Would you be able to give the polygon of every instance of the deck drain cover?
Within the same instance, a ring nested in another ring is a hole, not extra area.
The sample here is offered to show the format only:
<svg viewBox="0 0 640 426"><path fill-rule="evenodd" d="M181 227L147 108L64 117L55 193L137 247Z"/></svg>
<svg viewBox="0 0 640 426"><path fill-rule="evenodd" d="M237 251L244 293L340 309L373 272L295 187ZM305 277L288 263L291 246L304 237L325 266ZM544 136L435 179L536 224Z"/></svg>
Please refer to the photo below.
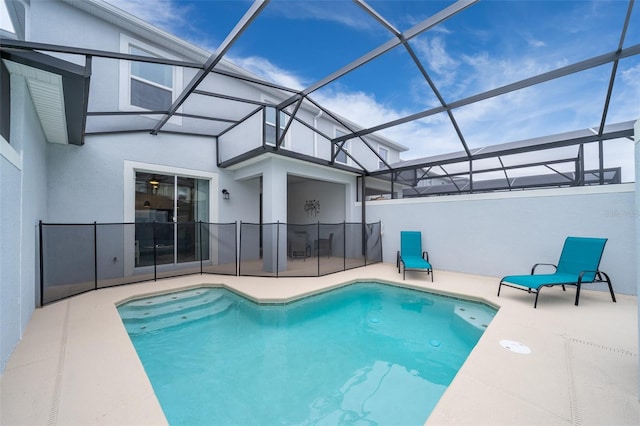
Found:
<svg viewBox="0 0 640 426"><path fill-rule="evenodd" d="M505 348L506 349L519 354L529 354L531 353L531 349L527 346L521 343L515 341L509 340L501 340L500 342L501 346Z"/></svg>

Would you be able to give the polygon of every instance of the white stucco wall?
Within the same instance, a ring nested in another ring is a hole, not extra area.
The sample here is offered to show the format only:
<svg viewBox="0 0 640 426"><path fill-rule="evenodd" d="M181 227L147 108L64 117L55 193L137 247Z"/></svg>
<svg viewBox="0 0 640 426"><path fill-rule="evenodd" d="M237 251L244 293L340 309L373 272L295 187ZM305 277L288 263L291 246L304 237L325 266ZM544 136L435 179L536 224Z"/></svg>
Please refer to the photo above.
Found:
<svg viewBox="0 0 640 426"><path fill-rule="evenodd" d="M190 175L216 173L215 156L215 144L213 138L159 134L155 136L145 133L87 136L84 146L48 145L48 158L49 164L47 182L49 221L65 223L122 222L125 218L124 194L125 190L124 174L126 161L145 163L150 170L172 167L188 170ZM220 202L219 194L215 193L213 209L217 209ZM129 191L134 188L134 181L126 183Z"/></svg>
<svg viewBox="0 0 640 426"><path fill-rule="evenodd" d="M320 222L323 223L339 223L345 221L346 204L345 201L345 185L314 180L307 180L305 181L289 185L288 192L288 199L287 203L288 207L287 222L291 224L308 224ZM307 200L317 200L320 204L320 210L316 213L304 211L304 205Z"/></svg>
<svg viewBox="0 0 640 426"><path fill-rule="evenodd" d="M2 153L0 159L0 323L2 328L0 335L0 374L3 371L10 356L21 337L39 298L37 269L38 261L37 252L38 221L46 218L46 186L45 139L32 104L25 81L22 77L11 76L11 136L10 145L2 139Z"/></svg>
<svg viewBox="0 0 640 426"><path fill-rule="evenodd" d="M556 263L566 236L587 236L608 238L600 268L611 276L615 292L626 294L636 294L637 259L636 226L637 218L634 214L634 183L613 186L554 189L506 193L484 194L368 202L367 207L367 222L381 220L383 225L383 258L385 262L395 262L400 230L417 230L422 232L424 245L436 270L440 269L498 277L510 274L528 273L535 262Z"/></svg>

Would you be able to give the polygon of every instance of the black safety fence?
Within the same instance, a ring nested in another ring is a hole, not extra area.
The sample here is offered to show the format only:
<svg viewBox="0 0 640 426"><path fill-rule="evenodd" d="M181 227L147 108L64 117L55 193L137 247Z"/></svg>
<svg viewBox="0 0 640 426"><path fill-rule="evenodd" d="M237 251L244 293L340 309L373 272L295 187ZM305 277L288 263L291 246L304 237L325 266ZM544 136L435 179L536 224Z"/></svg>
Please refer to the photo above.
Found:
<svg viewBox="0 0 640 426"><path fill-rule="evenodd" d="M199 273L230 275L237 275L237 223L175 222L65 224L51 224L40 222L39 229L40 253L40 301L42 305L92 290L126 284Z"/></svg>
<svg viewBox="0 0 640 426"><path fill-rule="evenodd" d="M381 262L382 258L381 229L380 222L368 224L358 223L342 223L290 224L277 222L265 224L253 223L240 223L240 248L239 275L244 276L277 277L309 277L320 276Z"/></svg>
<svg viewBox="0 0 640 426"><path fill-rule="evenodd" d="M305 277L320 276L355 268L382 261L381 227L379 222L370 224L348 223L302 225L282 223L258 224L240 223L240 248L238 251L238 223L171 222L56 224L39 222L40 255L40 301L42 305L97 289L191 274L207 274L282 277Z"/></svg>

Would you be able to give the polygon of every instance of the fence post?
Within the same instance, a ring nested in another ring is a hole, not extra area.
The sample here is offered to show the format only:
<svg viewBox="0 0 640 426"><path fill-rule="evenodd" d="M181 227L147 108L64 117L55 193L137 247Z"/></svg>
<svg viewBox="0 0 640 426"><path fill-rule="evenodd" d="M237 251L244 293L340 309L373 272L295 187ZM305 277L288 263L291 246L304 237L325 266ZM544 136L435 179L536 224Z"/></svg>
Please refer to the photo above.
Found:
<svg viewBox="0 0 640 426"><path fill-rule="evenodd" d="M239 236L239 241L238 246L236 250L236 256L237 274L238 276L242 276L241 271L241 266L242 258L241 254L242 244L242 221L240 221ZM239 262L238 259L238 255L240 255L239 258Z"/></svg>
<svg viewBox="0 0 640 426"><path fill-rule="evenodd" d="M238 251L238 222L237 219L234 223L234 237L235 245L234 243L235 264L235 269L234 267L235 275L238 276L239 274Z"/></svg>
<svg viewBox="0 0 640 426"><path fill-rule="evenodd" d="M347 238L346 233L346 221L343 221L343 271L346 271L346 242Z"/></svg>
<svg viewBox="0 0 640 426"><path fill-rule="evenodd" d="M200 273L202 276L203 272L203 265L202 246L203 242L202 241L202 224L203 224L202 220L199 221L198 234L199 253L200 263Z"/></svg>
<svg viewBox="0 0 640 426"><path fill-rule="evenodd" d="M43 254L44 253L43 246L43 223L41 219L39 222L39 258L40 280L40 308L44 305L44 263Z"/></svg>
<svg viewBox="0 0 640 426"><path fill-rule="evenodd" d="M153 253L154 273L154 281L157 281L157 261L156 244L157 246L156 239L156 221L154 220L152 225L153 243Z"/></svg>
<svg viewBox="0 0 640 426"><path fill-rule="evenodd" d="M276 231L276 278L280 277L279 276L279 237L280 223L278 219L276 226L277 226Z"/></svg>
<svg viewBox="0 0 640 426"><path fill-rule="evenodd" d="M320 275L320 228L320 223L321 222L317 221L317 228L316 243L315 241L316 246L314 249L316 250L317 260L318 271L317 274L318 278Z"/></svg>
<svg viewBox="0 0 640 426"><path fill-rule="evenodd" d="M98 290L98 279L97 262L98 258L97 251L97 223L98 222L94 221L93 232L94 230L94 290Z"/></svg>
<svg viewBox="0 0 640 426"><path fill-rule="evenodd" d="M367 265L368 251L368 225L364 221L362 225L363 231L362 229L363 234L364 264L366 267Z"/></svg>

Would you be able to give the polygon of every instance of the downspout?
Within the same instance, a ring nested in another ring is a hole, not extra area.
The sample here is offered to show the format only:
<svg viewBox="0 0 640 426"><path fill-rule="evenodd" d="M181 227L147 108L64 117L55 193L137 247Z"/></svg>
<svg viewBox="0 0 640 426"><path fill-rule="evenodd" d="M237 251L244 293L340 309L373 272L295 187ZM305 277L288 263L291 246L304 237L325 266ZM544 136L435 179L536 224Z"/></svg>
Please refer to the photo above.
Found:
<svg viewBox="0 0 640 426"><path fill-rule="evenodd" d="M30 1L22 0L17 0L23 5L25 14L24 21L24 41L31 40L31 24L30 19L31 21Z"/></svg>
<svg viewBox="0 0 640 426"><path fill-rule="evenodd" d="M314 157L318 157L318 153L317 140L318 136L317 132L314 132L313 135L314 156ZM322 116L323 112L321 108L316 116L314 116L313 123L314 123L313 127L317 130L317 123L318 119Z"/></svg>

